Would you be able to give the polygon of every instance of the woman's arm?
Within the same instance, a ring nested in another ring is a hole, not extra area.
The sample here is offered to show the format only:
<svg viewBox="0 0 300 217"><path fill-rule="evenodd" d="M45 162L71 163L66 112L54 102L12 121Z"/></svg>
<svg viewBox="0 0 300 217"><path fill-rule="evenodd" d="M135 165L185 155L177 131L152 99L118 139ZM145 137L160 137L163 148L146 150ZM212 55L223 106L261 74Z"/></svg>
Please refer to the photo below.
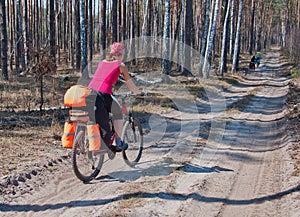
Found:
<svg viewBox="0 0 300 217"><path fill-rule="evenodd" d="M125 80L127 85L131 91L135 93L141 95L139 94L143 94L142 93L136 86L132 81L128 72L128 69L125 64L122 63L119 68L120 68L120 71L124 77Z"/></svg>

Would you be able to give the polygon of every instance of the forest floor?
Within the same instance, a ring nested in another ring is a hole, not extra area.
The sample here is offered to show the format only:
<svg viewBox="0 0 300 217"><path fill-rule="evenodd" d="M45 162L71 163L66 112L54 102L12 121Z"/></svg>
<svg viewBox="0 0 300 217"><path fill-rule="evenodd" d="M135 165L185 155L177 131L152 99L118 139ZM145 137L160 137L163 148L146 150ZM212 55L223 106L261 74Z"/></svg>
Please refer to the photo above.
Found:
<svg viewBox="0 0 300 217"><path fill-rule="evenodd" d="M182 79L180 84L184 83L183 89L172 83L167 86L155 84L151 91L162 98L154 104L150 102L137 106L145 134L144 150L140 163L134 168L127 167L119 155L112 161L105 161L99 177L87 184L80 182L73 174L69 150L65 150L60 147L60 142L53 137L53 131L62 132L51 119L54 115L49 113L49 118L42 122L33 116L21 119L14 113L1 113L0 144L0 176L0 208L1 216L206 216L298 216L300 211L300 82L296 79L291 80L289 76L290 65L280 54L279 50L275 49L263 55L262 64L256 70L239 76L228 76L219 80L198 83L194 80L184 80L178 76L173 80ZM162 102L169 104L169 108L162 108L157 105ZM28 129L38 133L28 134ZM41 126L49 126L48 122L52 123L52 128ZM39 129L35 131L30 128Z"/></svg>

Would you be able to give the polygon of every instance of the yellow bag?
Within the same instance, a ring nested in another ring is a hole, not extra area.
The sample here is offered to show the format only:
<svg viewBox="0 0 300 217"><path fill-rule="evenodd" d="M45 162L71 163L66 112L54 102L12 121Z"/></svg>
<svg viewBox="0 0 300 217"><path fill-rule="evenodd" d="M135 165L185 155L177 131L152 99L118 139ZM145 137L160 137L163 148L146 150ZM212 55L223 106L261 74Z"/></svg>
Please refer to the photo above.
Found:
<svg viewBox="0 0 300 217"><path fill-rule="evenodd" d="M101 142L100 131L98 124L93 122L91 122L87 124L87 136L89 143L89 151L95 151L99 150L101 146Z"/></svg>
<svg viewBox="0 0 300 217"><path fill-rule="evenodd" d="M66 121L64 125L64 133L62 137L62 144L63 148L72 148L74 140L76 128L76 122Z"/></svg>
<svg viewBox="0 0 300 217"><path fill-rule="evenodd" d="M82 107L87 105L86 102L86 97L91 93L91 89L90 89L87 87L80 85L74 85L67 90L64 96L64 102L65 106L72 107Z"/></svg>

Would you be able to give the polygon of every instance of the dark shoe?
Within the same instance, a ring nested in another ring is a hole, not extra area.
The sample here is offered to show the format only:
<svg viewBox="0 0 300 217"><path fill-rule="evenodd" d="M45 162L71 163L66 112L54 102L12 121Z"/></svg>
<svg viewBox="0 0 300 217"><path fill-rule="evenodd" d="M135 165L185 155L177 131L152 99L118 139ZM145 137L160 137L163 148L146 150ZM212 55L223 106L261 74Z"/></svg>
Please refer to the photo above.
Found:
<svg viewBox="0 0 300 217"><path fill-rule="evenodd" d="M128 144L124 142L119 138L116 138L116 143L115 150L116 152L120 152L127 149L128 148Z"/></svg>

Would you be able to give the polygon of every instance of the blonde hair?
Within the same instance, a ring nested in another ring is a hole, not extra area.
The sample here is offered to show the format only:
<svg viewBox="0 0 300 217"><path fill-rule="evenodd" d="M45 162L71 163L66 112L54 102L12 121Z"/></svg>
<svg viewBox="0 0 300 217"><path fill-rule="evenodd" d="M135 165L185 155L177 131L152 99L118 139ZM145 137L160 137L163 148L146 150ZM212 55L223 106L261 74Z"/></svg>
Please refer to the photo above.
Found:
<svg viewBox="0 0 300 217"><path fill-rule="evenodd" d="M118 58L122 56L123 55L113 56L109 54L108 54L105 59L105 60L110 62L113 61L117 60Z"/></svg>

